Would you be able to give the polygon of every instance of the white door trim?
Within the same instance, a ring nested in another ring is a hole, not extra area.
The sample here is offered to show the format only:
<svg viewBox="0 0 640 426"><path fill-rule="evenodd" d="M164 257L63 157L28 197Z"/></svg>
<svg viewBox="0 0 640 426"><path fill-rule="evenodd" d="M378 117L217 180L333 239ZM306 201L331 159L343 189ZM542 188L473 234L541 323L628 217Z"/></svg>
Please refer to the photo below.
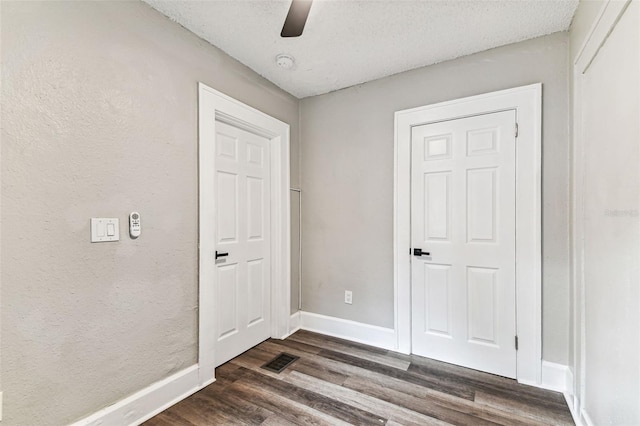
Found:
<svg viewBox="0 0 640 426"><path fill-rule="evenodd" d="M572 102L573 112L571 178L572 176L571 209L571 276L573 316L573 352L573 379L568 392L572 397L570 407L577 424L592 425L585 403L586 387L586 367L588 360L586 354L585 304L584 261L584 202L585 190L583 181L586 171L584 167L584 147L581 142L583 138L582 120L583 116L582 106L584 101L583 86L583 77L631 3L631 0L617 1L610 0L603 3L573 62L573 95Z"/></svg>
<svg viewBox="0 0 640 426"><path fill-rule="evenodd" d="M290 305L290 200L289 193L290 179L289 170L290 142L289 138L290 126L264 113L234 99L199 82L199 329L198 358L200 383L205 383L214 378L215 332L215 296L214 292L215 268L215 228L214 217L216 209L214 197L205 195L214 193L215 121L218 120L270 139L271 157L271 337L282 338L289 333Z"/></svg>
<svg viewBox="0 0 640 426"><path fill-rule="evenodd" d="M397 350L404 353L411 353L411 300L410 239L411 127L486 113L515 109L519 129L516 152L516 317L519 348L517 355L517 378L519 382L540 386L542 365L541 320L541 109L542 87L539 83L531 85L395 112L394 158L395 163L394 186L394 285L395 329L397 337Z"/></svg>

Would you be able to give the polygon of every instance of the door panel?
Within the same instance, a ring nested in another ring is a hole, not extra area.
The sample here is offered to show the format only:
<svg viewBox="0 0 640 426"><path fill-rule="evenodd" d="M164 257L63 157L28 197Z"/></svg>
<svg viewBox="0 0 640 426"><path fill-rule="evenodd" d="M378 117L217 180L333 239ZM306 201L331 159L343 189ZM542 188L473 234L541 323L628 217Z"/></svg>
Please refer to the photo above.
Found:
<svg viewBox="0 0 640 426"><path fill-rule="evenodd" d="M476 169L467 171L467 180L466 184L467 192L467 242L475 242L492 243L496 242L495 237L494 230L496 222L496 168L489 168L487 169Z"/></svg>
<svg viewBox="0 0 640 426"><path fill-rule="evenodd" d="M411 210L412 248L421 248L429 256L412 256L412 351L416 354L505 376L516 378L515 324L515 111L506 111L416 127L412 128L412 205Z"/></svg>
<svg viewBox="0 0 640 426"><path fill-rule="evenodd" d="M218 243L233 242L237 242L237 225L238 213L237 209L238 187L238 178L237 174L218 171L216 176L217 182L217 199L219 208L217 218L217 231Z"/></svg>
<svg viewBox="0 0 640 426"><path fill-rule="evenodd" d="M451 322L450 295L450 265L439 265L424 263L425 289L424 308L426 313L425 317L426 321L425 328L427 332L451 337L451 331L450 326Z"/></svg>
<svg viewBox="0 0 640 426"><path fill-rule="evenodd" d="M221 122L216 122L216 195L216 251L229 254L225 257L220 257L216 262L216 282L217 340L215 366L220 365L256 345L270 336L270 219L270 195L269 140Z"/></svg>
<svg viewBox="0 0 640 426"><path fill-rule="evenodd" d="M450 205L449 201L450 183L451 174L448 172L443 173L429 173L424 175L424 199L426 204L430 206L428 210L424 229L424 241L435 240L445 241L449 239Z"/></svg>
<svg viewBox="0 0 640 426"><path fill-rule="evenodd" d="M467 267L468 320L469 342L480 343L496 344L496 280L497 270L490 268Z"/></svg>
<svg viewBox="0 0 640 426"><path fill-rule="evenodd" d="M225 265L217 268L217 275L218 291L216 295L218 300L223 300L226 302L218 307L218 339L238 332L237 316L238 269L236 264L231 265Z"/></svg>

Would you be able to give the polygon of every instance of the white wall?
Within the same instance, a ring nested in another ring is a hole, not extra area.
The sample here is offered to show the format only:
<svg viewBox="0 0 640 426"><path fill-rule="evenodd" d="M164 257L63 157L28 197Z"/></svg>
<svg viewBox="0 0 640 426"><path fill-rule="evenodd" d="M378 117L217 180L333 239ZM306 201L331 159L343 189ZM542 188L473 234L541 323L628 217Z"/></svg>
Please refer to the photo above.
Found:
<svg viewBox="0 0 640 426"><path fill-rule="evenodd" d="M597 425L640 425L640 109L640 2L635 0L618 19L599 18L599 12L606 2L582 2L571 29L571 53L577 64L572 65L574 105L574 181L572 186L574 226L572 263L575 267L573 305L576 318L573 336L574 372L576 379L576 407L585 423ZM578 61L579 54L595 22L600 26L591 38L587 50ZM625 2L613 2L606 10L614 10ZM615 22L614 27L602 23Z"/></svg>
<svg viewBox="0 0 640 426"><path fill-rule="evenodd" d="M568 48L567 33L558 33L404 73L324 95L301 100L301 165L303 190L303 310L384 327L393 327L393 216L393 141L394 111L539 82L543 83L543 354L545 360L566 364L569 356L569 233ZM343 304L344 289L353 290L353 305Z"/></svg>
<svg viewBox="0 0 640 426"><path fill-rule="evenodd" d="M3 425L62 425L88 415L196 362L197 347L198 229L197 83L201 81L291 125L293 186L297 186L298 100L291 96L141 2L1 2L2 59L2 212L2 307L2 389L4 393ZM121 242L90 244L89 218L103 216L121 218ZM134 209L142 213L142 237L131 241L124 231L126 215Z"/></svg>

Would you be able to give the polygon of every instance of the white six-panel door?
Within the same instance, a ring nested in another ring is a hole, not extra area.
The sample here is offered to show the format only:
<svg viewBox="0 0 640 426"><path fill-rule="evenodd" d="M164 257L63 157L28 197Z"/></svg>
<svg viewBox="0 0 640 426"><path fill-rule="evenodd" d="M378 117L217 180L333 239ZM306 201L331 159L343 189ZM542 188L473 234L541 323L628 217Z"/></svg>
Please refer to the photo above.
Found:
<svg viewBox="0 0 640 426"><path fill-rule="evenodd" d="M512 378L516 378L515 247L515 111L511 110L414 127L412 131L411 227L412 257L412 353ZM430 255L412 255L417 247Z"/></svg>
<svg viewBox="0 0 640 426"><path fill-rule="evenodd" d="M216 342L215 365L220 365L270 337L270 296L271 292L270 271L270 163L269 140L216 120L215 175L215 213L216 249L219 257L216 261L215 299L216 303Z"/></svg>

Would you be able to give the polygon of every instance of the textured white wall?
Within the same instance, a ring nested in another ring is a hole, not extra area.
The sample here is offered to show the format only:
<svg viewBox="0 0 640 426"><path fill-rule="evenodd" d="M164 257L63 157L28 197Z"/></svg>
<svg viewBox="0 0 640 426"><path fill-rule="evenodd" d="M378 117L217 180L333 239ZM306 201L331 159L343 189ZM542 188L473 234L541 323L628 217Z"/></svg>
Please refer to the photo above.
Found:
<svg viewBox="0 0 640 426"><path fill-rule="evenodd" d="M568 208L569 163L568 114L568 38L566 33L557 33L412 71L301 101L301 165L303 189L303 310L393 328L393 133L394 111L539 82L543 83L543 354L545 360L567 364L568 360L569 309ZM353 305L343 304L344 289L353 290Z"/></svg>
<svg viewBox="0 0 640 426"><path fill-rule="evenodd" d="M3 425L62 425L81 418L196 362L197 350L197 231L198 227L197 180L197 84L198 80L292 125L292 184L297 186L298 100L140 2L2 2L2 59L2 213L2 389L4 393ZM89 218L103 216L121 218L121 242L90 244ZM137 241L127 237L125 217L132 209L141 212L143 234Z"/></svg>

